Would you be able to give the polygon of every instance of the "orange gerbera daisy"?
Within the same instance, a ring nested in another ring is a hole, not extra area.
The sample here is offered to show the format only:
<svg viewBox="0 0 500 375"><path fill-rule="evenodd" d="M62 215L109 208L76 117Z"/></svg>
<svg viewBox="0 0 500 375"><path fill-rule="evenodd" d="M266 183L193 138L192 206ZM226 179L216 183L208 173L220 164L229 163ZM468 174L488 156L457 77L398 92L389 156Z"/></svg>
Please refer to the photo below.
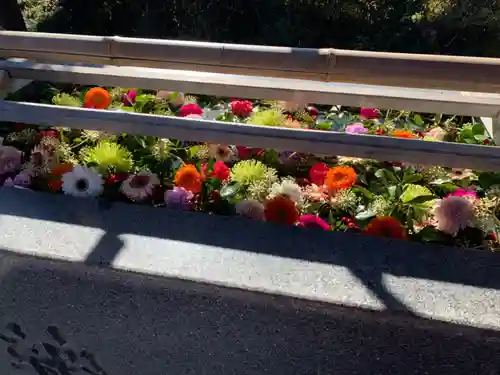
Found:
<svg viewBox="0 0 500 375"><path fill-rule="evenodd" d="M348 166L337 166L329 169L324 182L327 188L330 192L348 188L352 187L356 183L357 177L356 171L352 167Z"/></svg>
<svg viewBox="0 0 500 375"><path fill-rule="evenodd" d="M393 217L389 216L378 216L371 220L369 224L365 227L364 232L371 235L385 237L400 239L407 239L407 235L406 231L404 227L398 220Z"/></svg>
<svg viewBox="0 0 500 375"><path fill-rule="evenodd" d="M392 132L392 136L400 138L416 138L418 137L411 132L412 131L404 130L395 130Z"/></svg>
<svg viewBox="0 0 500 375"><path fill-rule="evenodd" d="M299 221L300 215L298 210L294 201L285 196L278 196L273 198L266 202L264 212L265 217L266 221L271 222L283 224L294 225Z"/></svg>
<svg viewBox="0 0 500 375"><path fill-rule="evenodd" d="M60 190L62 186L63 183L61 178L63 174L70 172L73 170L73 165L68 163L61 163L56 166L50 171L49 176L48 186L52 191L56 192Z"/></svg>
<svg viewBox="0 0 500 375"><path fill-rule="evenodd" d="M88 108L105 109L109 107L112 101L110 93L104 89L99 87L95 87L87 91L85 95L84 102L84 106Z"/></svg>
<svg viewBox="0 0 500 375"><path fill-rule="evenodd" d="M197 169L195 165L189 164L180 168L175 175L174 182L177 187L182 187L187 190L191 191L193 193L199 193L201 190L202 181L202 177L200 173Z"/></svg>

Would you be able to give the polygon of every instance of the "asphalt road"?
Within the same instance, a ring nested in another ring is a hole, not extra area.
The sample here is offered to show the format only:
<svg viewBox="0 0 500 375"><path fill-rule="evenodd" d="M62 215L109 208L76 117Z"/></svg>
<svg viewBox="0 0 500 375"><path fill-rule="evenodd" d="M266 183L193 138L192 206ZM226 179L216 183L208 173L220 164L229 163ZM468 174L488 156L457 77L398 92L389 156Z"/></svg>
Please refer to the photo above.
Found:
<svg viewBox="0 0 500 375"><path fill-rule="evenodd" d="M217 374L262 375L322 374L349 375L364 374L445 375L498 374L500 370L500 343L495 341L486 342L474 333L456 336L463 330L458 326L448 325L443 329L428 329L382 323L348 311L330 314L295 309L290 301L277 304L274 297L209 287L197 291L184 282L154 279L130 274L102 270L94 272L72 266L67 267L36 260L18 261L11 267L3 267L0 295L1 322L17 321L32 340L41 339L43 330L50 324L57 324L73 344L87 348L94 352L109 375ZM8 364L7 345L0 342L0 374L16 374Z"/></svg>

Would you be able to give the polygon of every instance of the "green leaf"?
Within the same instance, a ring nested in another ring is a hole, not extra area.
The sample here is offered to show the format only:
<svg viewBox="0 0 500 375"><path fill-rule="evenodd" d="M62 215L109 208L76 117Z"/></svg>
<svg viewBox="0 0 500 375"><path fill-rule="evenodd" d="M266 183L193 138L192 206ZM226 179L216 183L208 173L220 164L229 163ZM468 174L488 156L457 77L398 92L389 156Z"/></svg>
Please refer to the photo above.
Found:
<svg viewBox="0 0 500 375"><path fill-rule="evenodd" d="M417 203L422 203L421 200L425 202L429 200L434 198L434 195L431 190L423 186L414 184L406 184L403 193L400 197L401 203L408 204L414 201ZM417 202L415 200L419 199L420 200Z"/></svg>
<svg viewBox="0 0 500 375"><path fill-rule="evenodd" d="M387 187L388 192L390 196L390 197L395 198L397 194L397 187L399 186L395 185L394 185Z"/></svg>
<svg viewBox="0 0 500 375"><path fill-rule="evenodd" d="M398 182L398 180L394 173L391 171L387 169L380 169L375 172L375 176L378 178L383 180L386 181Z"/></svg>
<svg viewBox="0 0 500 375"><path fill-rule="evenodd" d="M224 186L220 191L220 193L221 197L226 198L232 197L236 195L240 190L242 187L242 185L238 183L231 183L229 184Z"/></svg>
<svg viewBox="0 0 500 375"><path fill-rule="evenodd" d="M362 193L365 197L371 200L372 198L373 200L373 194L367 189L361 186L357 185L356 185L351 189L355 192L359 192Z"/></svg>
<svg viewBox="0 0 500 375"><path fill-rule="evenodd" d="M332 124L327 122L321 122L316 125L316 128L319 130L325 130L325 131L333 129L332 128Z"/></svg>
<svg viewBox="0 0 500 375"><path fill-rule="evenodd" d="M500 173L490 172L485 172L480 174L479 175L478 180L479 184L483 189L487 189L494 185L499 185L500 183Z"/></svg>
<svg viewBox="0 0 500 375"><path fill-rule="evenodd" d="M419 126L424 126L425 124L423 120L419 114L415 114L413 118L413 121Z"/></svg>
<svg viewBox="0 0 500 375"><path fill-rule="evenodd" d="M474 137L475 140L482 143L483 142L487 139L489 138L483 134L475 134Z"/></svg>
<svg viewBox="0 0 500 375"><path fill-rule="evenodd" d="M408 184L420 181L423 177L423 175L418 173L406 174L405 172L405 175L403 179L403 183L407 183Z"/></svg>
<svg viewBox="0 0 500 375"><path fill-rule="evenodd" d="M476 124L472 126L472 133L475 135L484 135L485 130L483 125L479 123L476 123Z"/></svg>
<svg viewBox="0 0 500 375"><path fill-rule="evenodd" d="M425 242L439 243L440 242L449 242L446 240L448 240L447 236L443 233L439 231L432 226L427 226L418 232L416 236L421 240Z"/></svg>

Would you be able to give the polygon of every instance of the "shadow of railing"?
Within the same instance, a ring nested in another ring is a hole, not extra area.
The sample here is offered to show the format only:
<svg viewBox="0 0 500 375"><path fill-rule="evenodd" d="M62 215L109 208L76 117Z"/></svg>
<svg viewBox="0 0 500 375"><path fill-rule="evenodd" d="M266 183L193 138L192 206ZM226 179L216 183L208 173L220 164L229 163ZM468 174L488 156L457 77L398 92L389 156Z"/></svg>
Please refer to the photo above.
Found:
<svg viewBox="0 0 500 375"><path fill-rule="evenodd" d="M499 367L500 333L456 324L430 322L420 318L417 324L408 324L405 318L390 316L385 313L343 307L293 298L162 277L158 277L119 270L88 267L83 264L45 259L2 250L0 254L1 267L0 278L0 325L10 322L20 323L30 340L40 341L47 326L54 325L60 328L72 346L91 350L109 375L209 374L288 375L292 373L353 375L358 374L382 375L391 374L427 375L496 374ZM10 366L7 353L0 342L0 373L15 374Z"/></svg>

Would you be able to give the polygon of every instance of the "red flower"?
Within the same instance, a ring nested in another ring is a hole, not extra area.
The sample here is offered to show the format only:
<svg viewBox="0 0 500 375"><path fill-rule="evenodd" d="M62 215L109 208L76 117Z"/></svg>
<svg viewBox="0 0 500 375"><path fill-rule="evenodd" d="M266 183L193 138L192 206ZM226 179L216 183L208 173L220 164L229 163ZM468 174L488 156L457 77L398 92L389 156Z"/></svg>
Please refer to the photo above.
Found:
<svg viewBox="0 0 500 375"><path fill-rule="evenodd" d="M233 114L239 117L245 117L249 116L252 112L253 108L253 105L251 101L245 100L243 101L232 101L231 104L231 110Z"/></svg>
<svg viewBox="0 0 500 375"><path fill-rule="evenodd" d="M308 106L307 109L308 114L313 117L317 117L319 115L319 111L316 107L312 106Z"/></svg>
<svg viewBox="0 0 500 375"><path fill-rule="evenodd" d="M360 117L364 119L375 119L379 118L379 113L377 109L375 108L361 108L360 111Z"/></svg>
<svg viewBox="0 0 500 375"><path fill-rule="evenodd" d="M206 177L215 178L221 181L224 181L228 179L230 174L230 170L223 161L216 161L213 166L211 174ZM204 164L203 163L202 170L203 175L205 175L207 166L208 165Z"/></svg>
<svg viewBox="0 0 500 375"><path fill-rule="evenodd" d="M257 156L259 155L264 151L260 148L254 148L242 146L236 146L238 153L240 159L246 159L252 156Z"/></svg>
<svg viewBox="0 0 500 375"><path fill-rule="evenodd" d="M309 177L310 181L316 185L321 186L323 185L326 178L328 172L330 168L325 164L320 162L318 162L312 166L309 172Z"/></svg>
<svg viewBox="0 0 500 375"><path fill-rule="evenodd" d="M178 114L179 117L185 117L189 115L197 115L201 116L203 114L203 110L199 105L195 104L186 104L181 107Z"/></svg>
<svg viewBox="0 0 500 375"><path fill-rule="evenodd" d="M41 136L44 137L54 138L58 138L59 136L58 132L55 130L46 130L44 131L40 131Z"/></svg>
<svg viewBox="0 0 500 375"><path fill-rule="evenodd" d="M117 173L117 174L110 175L106 182L108 184L113 184L125 181L129 176L129 174L127 173Z"/></svg>
<svg viewBox="0 0 500 375"><path fill-rule="evenodd" d="M364 232L370 235L400 239L407 239L406 229L398 220L392 217L388 216L378 216L371 220L364 230Z"/></svg>
<svg viewBox="0 0 500 375"><path fill-rule="evenodd" d="M25 129L26 127L26 125L22 124L15 124L14 127L15 131L18 132L19 132Z"/></svg>

